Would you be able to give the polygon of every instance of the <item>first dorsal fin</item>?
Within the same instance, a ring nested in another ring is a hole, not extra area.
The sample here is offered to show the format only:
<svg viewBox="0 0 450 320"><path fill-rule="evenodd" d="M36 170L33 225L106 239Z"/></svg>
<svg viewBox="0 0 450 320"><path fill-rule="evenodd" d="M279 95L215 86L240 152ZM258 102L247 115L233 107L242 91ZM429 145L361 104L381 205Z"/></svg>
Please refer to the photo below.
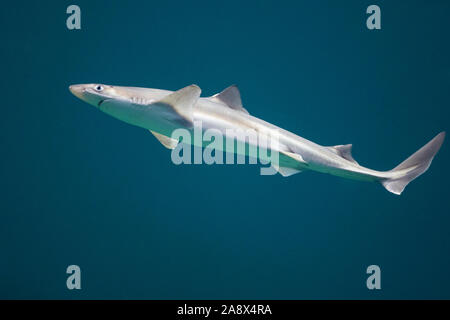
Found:
<svg viewBox="0 0 450 320"><path fill-rule="evenodd" d="M244 112L248 114L248 111L244 108L243 108L239 89L236 85L232 85L225 89L221 92L212 96L212 98L216 99L224 103L231 108L235 110Z"/></svg>
<svg viewBox="0 0 450 320"><path fill-rule="evenodd" d="M337 154L343 158L356 164L359 164L353 159L352 154L352 144L348 144L344 145L339 145L328 147L328 149L329 149Z"/></svg>
<svg viewBox="0 0 450 320"><path fill-rule="evenodd" d="M160 103L168 105L174 109L178 114L186 120L193 122L193 107L199 98L201 93L201 89L196 85L194 84L178 90L168 95L155 103Z"/></svg>

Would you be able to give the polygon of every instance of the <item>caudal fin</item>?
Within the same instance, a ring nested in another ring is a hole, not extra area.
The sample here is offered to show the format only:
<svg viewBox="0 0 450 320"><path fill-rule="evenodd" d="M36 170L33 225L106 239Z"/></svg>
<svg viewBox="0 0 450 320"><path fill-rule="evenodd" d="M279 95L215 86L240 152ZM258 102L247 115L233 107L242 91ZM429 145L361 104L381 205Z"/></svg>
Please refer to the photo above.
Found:
<svg viewBox="0 0 450 320"><path fill-rule="evenodd" d="M382 179L381 182L384 187L389 191L400 196L407 184L425 172L429 167L434 157L439 150L445 138L445 132L441 132L425 145L404 161L399 165L390 171L391 177Z"/></svg>

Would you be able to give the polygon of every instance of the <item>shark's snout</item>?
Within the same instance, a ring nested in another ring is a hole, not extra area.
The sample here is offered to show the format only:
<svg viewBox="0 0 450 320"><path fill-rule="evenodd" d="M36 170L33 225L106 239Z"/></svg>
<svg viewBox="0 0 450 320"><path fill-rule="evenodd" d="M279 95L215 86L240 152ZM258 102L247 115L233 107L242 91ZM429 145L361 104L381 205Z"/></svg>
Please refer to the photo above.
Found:
<svg viewBox="0 0 450 320"><path fill-rule="evenodd" d="M100 107L102 103L106 100L113 99L115 98L114 94L114 90L112 86L100 84L96 84L92 83L93 84L78 84L70 85L69 89L72 94L81 100L86 102L96 107Z"/></svg>
<svg viewBox="0 0 450 320"><path fill-rule="evenodd" d="M84 90L84 85L70 85L69 88L72 94L81 99L82 99Z"/></svg>

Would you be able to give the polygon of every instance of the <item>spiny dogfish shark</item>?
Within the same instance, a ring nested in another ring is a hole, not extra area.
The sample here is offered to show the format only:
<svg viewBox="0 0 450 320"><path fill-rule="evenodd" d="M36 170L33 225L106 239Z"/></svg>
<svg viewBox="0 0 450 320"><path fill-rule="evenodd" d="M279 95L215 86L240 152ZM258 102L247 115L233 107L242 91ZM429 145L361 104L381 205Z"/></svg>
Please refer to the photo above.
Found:
<svg viewBox="0 0 450 320"><path fill-rule="evenodd" d="M187 86L177 91L132 87L116 86L100 84L79 84L69 86L70 91L77 97L94 106L103 112L125 122L149 130L166 148L173 149L178 145L179 141L172 138L172 132L178 128L193 130L198 122L202 124L202 130L215 129L226 135L226 129L254 130L259 133L263 133L269 136L277 136L278 140L275 151L280 155L278 162L272 165L282 176L289 176L307 170L311 170L351 179L363 181L375 181L380 183L389 191L400 196L407 184L415 179L428 169L434 157L439 150L445 138L445 132L441 132L425 145L393 169L388 171L377 171L359 165L352 157L352 145L322 146L253 116L243 107L239 91L237 87L233 85L221 92L210 97L200 97L201 89L196 85Z"/></svg>

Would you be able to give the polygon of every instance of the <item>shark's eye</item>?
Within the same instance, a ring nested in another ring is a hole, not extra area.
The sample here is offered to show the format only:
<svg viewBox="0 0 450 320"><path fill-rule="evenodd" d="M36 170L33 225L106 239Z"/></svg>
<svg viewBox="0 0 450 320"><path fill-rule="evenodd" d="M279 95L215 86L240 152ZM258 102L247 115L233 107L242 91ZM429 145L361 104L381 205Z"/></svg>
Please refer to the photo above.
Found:
<svg viewBox="0 0 450 320"><path fill-rule="evenodd" d="M104 89L103 86L99 85L98 84L95 88L95 90L100 92L101 91Z"/></svg>

